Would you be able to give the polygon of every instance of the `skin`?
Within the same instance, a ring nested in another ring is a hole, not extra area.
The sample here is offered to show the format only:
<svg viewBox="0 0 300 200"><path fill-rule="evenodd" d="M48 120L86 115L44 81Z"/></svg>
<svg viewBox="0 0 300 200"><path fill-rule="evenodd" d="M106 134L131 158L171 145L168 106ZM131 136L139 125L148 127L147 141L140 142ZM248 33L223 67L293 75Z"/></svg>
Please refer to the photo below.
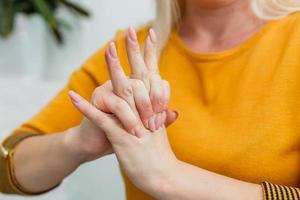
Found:
<svg viewBox="0 0 300 200"><path fill-rule="evenodd" d="M31 191L38 192L48 189L56 185L65 177L71 173L82 163L99 158L111 152L115 153L123 170L136 186L155 198L160 199L210 199L214 200L221 199L245 199L262 200L262 191L260 185L245 182L219 175L178 160L170 147L168 140L164 122L171 123L177 118L177 114L168 110L167 106L169 95L169 91L159 76L155 59L155 40L149 36L145 43L149 53L143 57L134 43L131 29L126 37L127 48L132 54L128 53L132 71L131 78L126 77L119 64L118 57L112 43L108 49L106 55L107 64L109 69L111 80L95 90L90 103L74 92L70 91L70 96L75 107L86 116L81 125L62 133L49 136L42 136L26 139L18 146L14 157L16 176L21 185ZM186 12L178 34L187 46L197 52L206 53L222 51L237 45L248 39L265 23L253 17L248 8L249 1L243 0L186 0ZM151 106L147 106L147 115L143 116L139 108L146 102L151 102ZM110 99L115 103L114 106L108 104ZM111 109L117 105L119 109ZM130 119L129 125L125 119ZM109 95L109 100L104 98Z"/></svg>
<svg viewBox="0 0 300 200"><path fill-rule="evenodd" d="M221 52L237 46L245 41L255 34L266 22L255 17L249 7L250 0L186 0L185 13L179 31L179 35L187 47L196 52L203 53ZM212 8L207 8L209 3L215 6ZM204 7L200 5L205 4Z"/></svg>
<svg viewBox="0 0 300 200"><path fill-rule="evenodd" d="M93 93L91 101L96 108L102 110L107 113L114 113L129 133L137 137L141 136L140 130L146 126L152 131L156 130L164 124L167 126L177 120L178 112L168 110L169 95L170 95L168 83L160 78L156 62L156 35L150 30L149 35L145 43L145 55L141 54L139 48L135 35L135 31L131 28L129 28L126 38L127 43L126 47L130 62L132 71L131 78L125 77L123 70L121 70L120 62L117 56L115 45L113 43L106 49L106 60L109 73L115 78L96 88ZM67 176L83 163L97 159L113 152L110 142L106 137L103 130L89 120L85 118L80 125L60 133L53 134L34 137L23 140L16 148L14 156L14 168L17 180L26 190L34 193L44 191L57 185Z"/></svg>

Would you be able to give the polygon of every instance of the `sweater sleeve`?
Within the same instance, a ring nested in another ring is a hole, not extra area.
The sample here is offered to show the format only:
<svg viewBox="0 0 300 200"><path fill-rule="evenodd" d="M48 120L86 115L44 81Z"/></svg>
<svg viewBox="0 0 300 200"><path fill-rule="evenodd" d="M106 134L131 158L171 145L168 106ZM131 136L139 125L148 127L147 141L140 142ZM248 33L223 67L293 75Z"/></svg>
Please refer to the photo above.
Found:
<svg viewBox="0 0 300 200"><path fill-rule="evenodd" d="M51 190L54 188L38 193L32 193L26 190L20 185L15 177L13 162L14 149L21 141L29 137L50 134L54 134L66 130L79 124L82 120L82 116L73 106L68 96L68 91L73 90L80 94L88 100L94 90L107 75L104 58L104 50L101 49L80 68L74 71L70 77L68 82L54 98L38 113L29 120L16 129L4 140L0 146L0 192L7 194L30 195L37 195Z"/></svg>
<svg viewBox="0 0 300 200"><path fill-rule="evenodd" d="M44 108L31 119L22 125L6 138L0 147L0 192L11 194L34 195L20 186L14 176L12 157L13 159L14 149L22 140L28 137L46 134L54 134L66 130L79 124L83 118L81 113L74 107L68 95L68 90L73 90L85 98L89 100L94 89L109 79L109 74L106 68L105 55L105 50L110 42L109 42L104 46L82 65L82 67L72 73L67 84L63 88ZM114 38L120 58L120 60L126 74L129 74L129 66L127 56L125 49L125 44L124 31L118 31ZM141 27L138 33L138 37L140 41L144 40L147 34L148 27Z"/></svg>
<svg viewBox="0 0 300 200"><path fill-rule="evenodd" d="M295 187L291 187L274 184L270 183L265 181L265 182L262 183L263 192L264 200L300 200L300 189Z"/></svg>

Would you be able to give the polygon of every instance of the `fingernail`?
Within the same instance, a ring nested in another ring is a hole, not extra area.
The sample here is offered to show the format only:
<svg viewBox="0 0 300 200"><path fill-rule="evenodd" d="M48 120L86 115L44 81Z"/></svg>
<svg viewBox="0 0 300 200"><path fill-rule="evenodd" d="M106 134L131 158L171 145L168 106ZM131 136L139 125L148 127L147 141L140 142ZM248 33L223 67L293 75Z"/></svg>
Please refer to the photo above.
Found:
<svg viewBox="0 0 300 200"><path fill-rule="evenodd" d="M128 32L129 36L132 41L137 41L137 37L136 32L132 26L130 28L129 26Z"/></svg>
<svg viewBox="0 0 300 200"><path fill-rule="evenodd" d="M161 113L158 113L156 116L155 120L156 130L158 130L161 125L162 117Z"/></svg>
<svg viewBox="0 0 300 200"><path fill-rule="evenodd" d="M136 127L135 131L135 135L139 138L143 136L143 131L145 129L139 126L137 127Z"/></svg>
<svg viewBox="0 0 300 200"><path fill-rule="evenodd" d="M174 111L175 115L175 119L177 119L179 115L180 114L176 111Z"/></svg>
<svg viewBox="0 0 300 200"><path fill-rule="evenodd" d="M133 129L129 132L134 136L136 135L136 134L134 129Z"/></svg>
<svg viewBox="0 0 300 200"><path fill-rule="evenodd" d="M147 119L147 121L146 119L144 123L146 128L149 129L149 120L151 119Z"/></svg>
<svg viewBox="0 0 300 200"><path fill-rule="evenodd" d="M111 57L116 58L117 58L117 52L116 47L114 42L111 42L109 48L109 52L111 56Z"/></svg>
<svg viewBox="0 0 300 200"><path fill-rule="evenodd" d="M77 104L81 102L81 99L77 93L71 90L70 92L69 90L69 96L70 96L72 101Z"/></svg>
<svg viewBox="0 0 300 200"><path fill-rule="evenodd" d="M155 131L156 127L155 129L155 115L153 116L149 119L149 127L151 131Z"/></svg>
<svg viewBox="0 0 300 200"><path fill-rule="evenodd" d="M137 126L131 130L131 134L135 136L140 137L143 135L143 128L142 127L138 125L139 126Z"/></svg>
<svg viewBox="0 0 300 200"><path fill-rule="evenodd" d="M156 43L157 41L157 37L155 31L151 28L149 31L149 33L150 39L152 43Z"/></svg>
<svg viewBox="0 0 300 200"><path fill-rule="evenodd" d="M166 116L167 118L166 112L164 110L162 120L161 127L164 127L166 120Z"/></svg>

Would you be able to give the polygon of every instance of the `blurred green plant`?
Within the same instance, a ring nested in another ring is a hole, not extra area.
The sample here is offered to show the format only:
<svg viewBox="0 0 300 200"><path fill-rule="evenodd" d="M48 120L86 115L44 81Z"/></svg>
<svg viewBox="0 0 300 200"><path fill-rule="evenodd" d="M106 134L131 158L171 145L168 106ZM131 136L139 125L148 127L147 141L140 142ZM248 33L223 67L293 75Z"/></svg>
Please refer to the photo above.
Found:
<svg viewBox="0 0 300 200"><path fill-rule="evenodd" d="M77 4L68 0L0 0L0 36L3 38L7 38L13 31L15 22L15 18L17 14L22 13L26 15L30 15L37 14L41 16L44 20L47 26L53 34L56 39L58 43L62 44L64 40L62 32L62 26L68 26L68 24L61 19L58 18L55 14L56 10L61 7L64 7L69 10L73 13L77 15L85 17L89 17L91 15L88 11Z"/></svg>

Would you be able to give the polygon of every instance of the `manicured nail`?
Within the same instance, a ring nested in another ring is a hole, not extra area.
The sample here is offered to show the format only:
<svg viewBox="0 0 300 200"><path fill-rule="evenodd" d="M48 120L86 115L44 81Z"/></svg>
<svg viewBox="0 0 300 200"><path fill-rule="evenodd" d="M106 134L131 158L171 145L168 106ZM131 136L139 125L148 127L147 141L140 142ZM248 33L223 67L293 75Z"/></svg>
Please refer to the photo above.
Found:
<svg viewBox="0 0 300 200"><path fill-rule="evenodd" d="M161 113L157 113L159 114L156 114L155 122L156 128L157 131L159 129L161 125L162 117Z"/></svg>
<svg viewBox="0 0 300 200"><path fill-rule="evenodd" d="M153 116L149 119L149 127L151 131L155 131L156 130L155 125L155 115Z"/></svg>
<svg viewBox="0 0 300 200"><path fill-rule="evenodd" d="M111 42L109 46L109 52L111 57L113 58L117 58L118 56L117 57L117 52L116 47L114 42Z"/></svg>
<svg viewBox="0 0 300 200"><path fill-rule="evenodd" d="M148 119L144 121L144 124L147 129L149 129L149 119Z"/></svg>
<svg viewBox="0 0 300 200"><path fill-rule="evenodd" d="M179 115L180 114L176 111L174 111L175 115L175 119L177 119Z"/></svg>
<svg viewBox="0 0 300 200"><path fill-rule="evenodd" d="M140 137L143 135L143 128L142 127L138 125L139 126L137 126L131 130L131 134L135 136Z"/></svg>
<svg viewBox="0 0 300 200"><path fill-rule="evenodd" d="M161 127L164 127L166 120L167 116L165 110L162 114L163 118L162 116L162 120Z"/></svg>
<svg viewBox="0 0 300 200"><path fill-rule="evenodd" d="M155 31L151 28L149 31L149 33L150 39L152 43L156 43L157 41L157 37Z"/></svg>
<svg viewBox="0 0 300 200"><path fill-rule="evenodd" d="M81 101L81 97L75 92L71 90L69 92L69 96L70 96L72 101L76 104L80 103Z"/></svg>
<svg viewBox="0 0 300 200"><path fill-rule="evenodd" d="M137 135L138 127L136 127L131 130L131 134L135 136Z"/></svg>
<svg viewBox="0 0 300 200"><path fill-rule="evenodd" d="M129 37L132 41L136 42L134 41L137 41L137 37L136 32L133 27L129 27L128 32Z"/></svg>
<svg viewBox="0 0 300 200"><path fill-rule="evenodd" d="M145 129L139 126L137 127L136 127L135 131L135 135L139 138L141 138L143 135L143 131Z"/></svg>
<svg viewBox="0 0 300 200"><path fill-rule="evenodd" d="M136 135L136 134L134 129L133 129L129 132L134 136Z"/></svg>

